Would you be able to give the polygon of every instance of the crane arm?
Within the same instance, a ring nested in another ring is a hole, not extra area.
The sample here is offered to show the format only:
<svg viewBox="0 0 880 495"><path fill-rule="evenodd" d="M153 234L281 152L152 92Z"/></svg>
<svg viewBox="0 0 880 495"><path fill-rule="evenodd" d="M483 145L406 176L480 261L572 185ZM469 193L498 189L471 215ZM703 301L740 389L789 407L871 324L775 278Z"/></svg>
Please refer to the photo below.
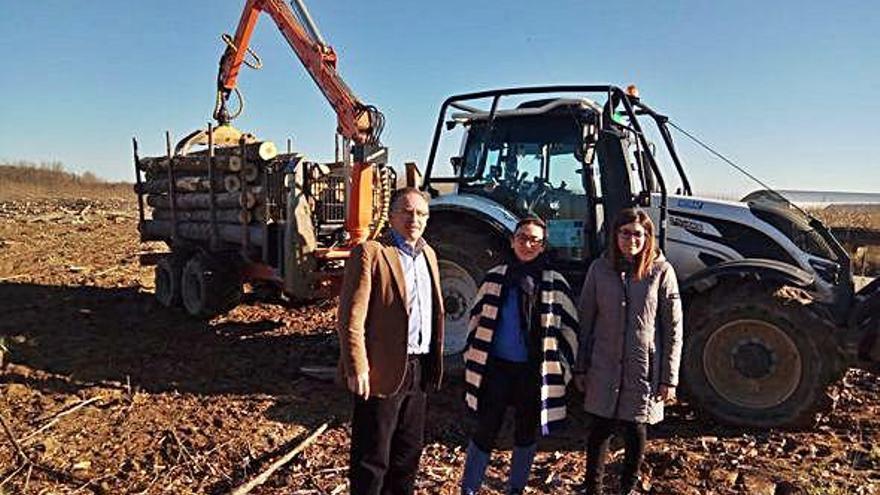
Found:
<svg viewBox="0 0 880 495"><path fill-rule="evenodd" d="M339 134L357 144L378 144L383 124L383 116L375 107L362 103L342 79L337 71L337 56L334 50L323 41L300 0L294 0L299 17L284 0L247 0L234 37L221 58L217 84L220 101L220 110L216 116L220 123L228 123L229 118L224 106L232 91L236 88L238 75L244 62L252 33L261 12L267 13L277 25L283 36L307 70L336 113Z"/></svg>
<svg viewBox="0 0 880 495"><path fill-rule="evenodd" d="M250 39L261 11L269 14L290 46L331 105L337 116L337 131L348 142L352 143L350 159L346 159L346 212L345 229L348 234L348 248L378 233L379 228L371 229L374 207L373 203L374 165L383 165L387 157L387 150L381 145L380 137L384 124L384 117L375 107L362 103L337 73L337 56L334 50L323 41L302 0L293 0L291 7L283 0L247 0L234 36L221 59L217 82L218 106L214 115L220 124L227 124L232 119L225 106L230 95L236 88L237 78L248 51Z"/></svg>

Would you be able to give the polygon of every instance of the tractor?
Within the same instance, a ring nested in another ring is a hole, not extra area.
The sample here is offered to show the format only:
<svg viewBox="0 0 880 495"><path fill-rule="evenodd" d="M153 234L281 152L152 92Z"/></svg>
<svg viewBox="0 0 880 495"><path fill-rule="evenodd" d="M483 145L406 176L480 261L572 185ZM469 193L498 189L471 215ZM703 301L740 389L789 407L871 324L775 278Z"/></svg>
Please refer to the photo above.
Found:
<svg viewBox="0 0 880 495"><path fill-rule="evenodd" d="M825 225L771 191L744 202L715 200L695 195L674 144L668 117L651 109L632 86L625 90L612 85L513 88L450 96L442 104L421 186L432 195L431 219L425 236L438 252L447 318L447 354L461 352L466 344L469 310L486 270L501 262L518 219L533 214L546 220L555 266L578 292L591 261L602 255L606 242L606 226L621 208L637 206L648 212L657 227L658 244L677 271L686 312L682 375L686 392L695 405L724 422L759 427L802 425L813 420L815 413L830 404L825 389L851 366L877 369L876 341L880 323L880 285L876 281L855 294L849 255ZM461 140L446 161L437 159L442 147L457 137ZM673 168L678 184L674 192L663 170Z"/></svg>

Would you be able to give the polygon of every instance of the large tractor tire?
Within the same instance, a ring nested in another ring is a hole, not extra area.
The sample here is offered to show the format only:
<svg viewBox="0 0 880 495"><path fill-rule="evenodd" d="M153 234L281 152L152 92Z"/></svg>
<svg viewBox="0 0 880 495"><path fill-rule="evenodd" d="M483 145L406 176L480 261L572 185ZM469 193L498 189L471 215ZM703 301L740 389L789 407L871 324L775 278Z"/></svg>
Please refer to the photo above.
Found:
<svg viewBox="0 0 880 495"><path fill-rule="evenodd" d="M238 305L242 295L242 286L238 270L235 262L201 253L197 253L188 260L183 269L181 279L181 293L183 306L191 316L207 319L226 312Z"/></svg>
<svg viewBox="0 0 880 495"><path fill-rule="evenodd" d="M160 305L167 308L180 306L181 301L181 278L184 262L178 255L170 254L161 258L154 267L155 298Z"/></svg>
<svg viewBox="0 0 880 495"><path fill-rule="evenodd" d="M800 427L814 424L815 413L831 404L825 390L827 384L838 376L840 367L835 350L830 342L831 329L800 303L784 299L770 287L744 283L737 286L722 283L706 294L694 297L689 303L685 320L686 332L682 368L684 384L689 395L697 406L723 422L737 425L757 427Z"/></svg>
<svg viewBox="0 0 880 495"><path fill-rule="evenodd" d="M462 353L466 345L469 313L475 301L475 296L487 270L501 262L503 258L505 242L488 228L481 229L476 225L460 222L453 223L450 219L432 219L425 237L437 253L443 299L446 313L444 354L449 357Z"/></svg>

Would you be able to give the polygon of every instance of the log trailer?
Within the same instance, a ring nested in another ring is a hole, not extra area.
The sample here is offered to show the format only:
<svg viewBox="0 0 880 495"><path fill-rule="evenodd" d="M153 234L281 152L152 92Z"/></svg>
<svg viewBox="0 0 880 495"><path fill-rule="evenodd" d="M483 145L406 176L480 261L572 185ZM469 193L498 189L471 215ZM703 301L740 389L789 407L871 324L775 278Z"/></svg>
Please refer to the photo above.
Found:
<svg viewBox="0 0 880 495"><path fill-rule="evenodd" d="M223 35L227 48L220 59L214 115L217 125L190 133L172 148L170 136L166 133L166 155L140 158L137 141L133 140L141 241L166 241L171 252L141 260L145 263L155 262L155 297L165 307L182 305L193 317L212 317L239 304L243 282L266 283L281 289L290 299L305 300L329 297L341 275L343 262L354 245L377 236L386 221L391 193L397 179L393 169L387 165L387 150L379 141L385 118L376 107L362 103L339 76L335 51L325 43L302 1L296 0L289 5L281 0L247 0L234 36ZM341 146L341 160L327 164L308 162L296 153L278 154L274 144L233 128L230 122L241 113L242 100L236 82L243 64L258 68L261 62L248 46L260 13L268 13L336 113ZM232 112L228 103L233 93L239 97L239 108Z"/></svg>

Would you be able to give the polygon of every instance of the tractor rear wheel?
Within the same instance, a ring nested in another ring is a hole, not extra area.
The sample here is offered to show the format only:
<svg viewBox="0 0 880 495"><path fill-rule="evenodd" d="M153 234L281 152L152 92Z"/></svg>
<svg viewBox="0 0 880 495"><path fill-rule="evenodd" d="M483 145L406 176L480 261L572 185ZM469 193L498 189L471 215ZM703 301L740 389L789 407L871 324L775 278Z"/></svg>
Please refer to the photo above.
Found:
<svg viewBox="0 0 880 495"><path fill-rule="evenodd" d="M204 253L197 253L188 260L183 269L181 279L181 291L183 306L191 316L208 319L230 310L239 304L242 294L242 286L236 263L228 261L224 263L221 258L211 256Z"/></svg>
<svg viewBox="0 0 880 495"><path fill-rule="evenodd" d="M811 424L818 410L831 403L824 391L830 377L836 374L834 352L829 352L820 332L828 329L802 305L779 297L771 288L750 284L720 284L707 295L698 296L690 302L685 322L687 330L682 367L684 383L689 394L699 407L726 423L758 427L803 426Z"/></svg>

